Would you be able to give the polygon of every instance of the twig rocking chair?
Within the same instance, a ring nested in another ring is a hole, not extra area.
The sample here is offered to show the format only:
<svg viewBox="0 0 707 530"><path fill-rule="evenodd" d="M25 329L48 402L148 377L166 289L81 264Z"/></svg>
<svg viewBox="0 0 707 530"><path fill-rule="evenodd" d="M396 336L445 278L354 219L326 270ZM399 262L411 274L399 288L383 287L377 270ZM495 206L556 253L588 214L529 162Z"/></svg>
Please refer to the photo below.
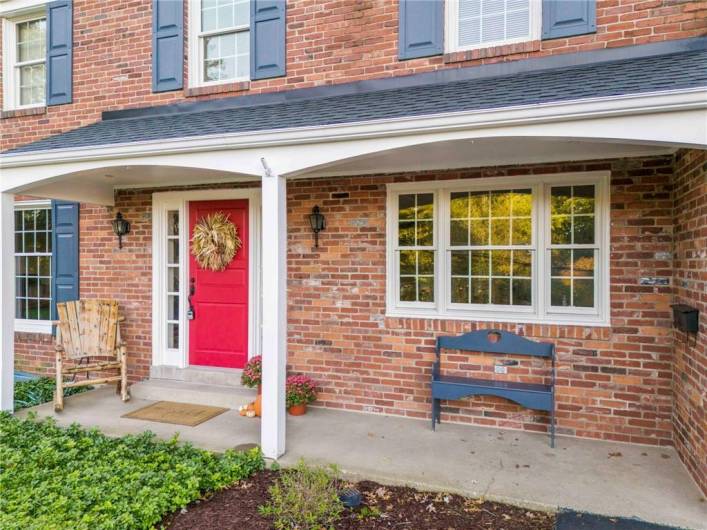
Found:
<svg viewBox="0 0 707 530"><path fill-rule="evenodd" d="M63 394L65 388L116 382L123 401L128 401L126 346L120 336L120 322L125 319L118 314L118 302L113 300L79 300L56 304L58 315L56 341L56 388L54 398L54 407L57 412L63 410ZM103 372L118 370L118 374L89 379L89 372ZM90 363L90 357L108 358L110 359ZM87 378L76 381L76 376L84 372ZM74 381L64 382L64 376L72 376ZM66 360L74 362L70 367L65 366ZM85 358L87 364L81 364Z"/></svg>

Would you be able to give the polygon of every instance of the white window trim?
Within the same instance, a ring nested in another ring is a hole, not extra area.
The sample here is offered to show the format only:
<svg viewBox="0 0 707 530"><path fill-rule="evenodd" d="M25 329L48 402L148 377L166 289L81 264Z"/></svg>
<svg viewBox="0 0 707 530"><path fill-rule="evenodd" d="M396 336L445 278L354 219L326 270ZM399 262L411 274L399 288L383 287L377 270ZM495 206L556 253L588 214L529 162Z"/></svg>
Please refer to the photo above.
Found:
<svg viewBox="0 0 707 530"><path fill-rule="evenodd" d="M2 41L3 71L3 110L7 111L14 110L19 110L46 107L46 95L44 102L25 105L19 105L19 77L16 73L17 65L17 24L41 18L46 18L46 12L35 10L29 13L24 13L13 18L7 17L2 18L2 29L3 37ZM43 60L28 61L22 64L24 65L45 63L45 76L46 74L46 56Z"/></svg>
<svg viewBox="0 0 707 530"><path fill-rule="evenodd" d="M14 332L20 332L50 334L52 333L53 321L51 320L40 320L24 319L14 318ZM15 210L31 209L43 207L51 206L51 200L28 200L26 201L17 201L14 206ZM13 248L13 260L14 258L15 252Z"/></svg>
<svg viewBox="0 0 707 530"><path fill-rule="evenodd" d="M188 84L190 88L195 88L213 86L250 81L250 75L225 80L209 81L204 81L203 76L203 47L201 44L204 37L234 32L247 31L251 29L250 24L205 32L201 32L201 0L189 0L188 7Z"/></svg>
<svg viewBox="0 0 707 530"><path fill-rule="evenodd" d="M605 327L610 325L610 271L609 266L610 246L610 173L605 171L588 172L416 182L408 183L391 183L387 185L386 229L386 317L414 318L570 325ZM449 194L453 191L522 188L533 188L533 232L535 252L533 258L533 306L529 309L509 308L509 306L480 306L478 310L452 303L447 272L450 266L447 254ZM599 249L597 278L595 284L596 309L588 310L581 308L551 308L549 304L549 233L545 223L549 216L547 200L540 201L540 195L548 194L550 185L576 185L593 184L597 186L596 221L597 245ZM402 193L435 193L435 199L435 301L431 303L398 302L397 243L397 196Z"/></svg>
<svg viewBox="0 0 707 530"><path fill-rule="evenodd" d="M261 350L261 294L260 201L261 193L259 188L244 188L240 189L218 189L160 192L153 194L152 209L152 366L164 365L185 368L189 366L189 342L187 313L188 303L184 288L189 284L188 205L189 201L245 199L249 200L249 303L248 326L248 358L258 355ZM167 213L170 209L179 211L180 270L179 333L179 349L167 348L166 324L167 320L167 244Z"/></svg>
<svg viewBox="0 0 707 530"><path fill-rule="evenodd" d="M459 12L459 0L445 0L445 52L449 53L489 48L539 40L541 36L542 24L542 2L539 0L530 0L530 33L529 37L525 37L487 42L476 45L462 46L458 46Z"/></svg>

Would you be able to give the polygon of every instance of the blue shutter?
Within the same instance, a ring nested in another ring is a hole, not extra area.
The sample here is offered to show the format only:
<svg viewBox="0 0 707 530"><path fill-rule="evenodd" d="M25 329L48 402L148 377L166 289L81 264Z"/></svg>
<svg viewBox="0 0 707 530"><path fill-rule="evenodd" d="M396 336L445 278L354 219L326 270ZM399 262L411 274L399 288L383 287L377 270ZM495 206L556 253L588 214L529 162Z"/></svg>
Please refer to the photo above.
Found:
<svg viewBox="0 0 707 530"><path fill-rule="evenodd" d="M183 0L153 0L152 6L153 10L152 19L152 92L161 92L181 89L183 84L184 41L183 30Z"/></svg>
<svg viewBox="0 0 707 530"><path fill-rule="evenodd" d="M57 105L71 103L72 99L72 6L70 0L57 0L47 4L46 47L47 60L46 71L46 105Z"/></svg>
<svg viewBox="0 0 707 530"><path fill-rule="evenodd" d="M53 200L52 205L52 291L54 303L52 309L52 318L57 319L55 303L79 299L79 203L65 201Z"/></svg>
<svg viewBox="0 0 707 530"><path fill-rule="evenodd" d="M250 58L251 79L256 80L284 76L286 72L286 0L251 0Z"/></svg>
<svg viewBox="0 0 707 530"><path fill-rule="evenodd" d="M543 0L542 7L542 39L552 39L592 33L596 31L596 0Z"/></svg>
<svg viewBox="0 0 707 530"><path fill-rule="evenodd" d="M438 55L444 52L444 2L437 0L400 0L399 7L399 59L408 59Z"/></svg>

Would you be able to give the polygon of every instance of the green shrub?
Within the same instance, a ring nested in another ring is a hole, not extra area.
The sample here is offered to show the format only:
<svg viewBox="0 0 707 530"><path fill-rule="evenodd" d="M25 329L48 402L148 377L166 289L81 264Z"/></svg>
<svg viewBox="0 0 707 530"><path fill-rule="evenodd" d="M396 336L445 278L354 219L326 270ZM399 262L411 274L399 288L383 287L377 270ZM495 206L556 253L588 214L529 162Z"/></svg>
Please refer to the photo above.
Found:
<svg viewBox="0 0 707 530"><path fill-rule="evenodd" d="M247 452L228 451L220 455L179 444L176 439L159 442L152 433L110 439L95 429L87 430L75 425L65 429L60 428L51 420L36 422L34 414L29 420L21 420L5 413L0 413L0 526L3 530L18 529L148 529L159 523L164 515L202 497L205 492L221 489L264 468L262 454L257 448Z"/></svg>
<svg viewBox="0 0 707 530"><path fill-rule="evenodd" d="M269 488L270 502L266 505L260 507L260 513L274 519L275 528L279 530L295 529L302 530L317 530L331 528L339 519L343 510L343 505L339 499L336 484L339 472L335 466L321 467L309 467L301 459L295 468L282 471L280 477L273 486Z"/></svg>
<svg viewBox="0 0 707 530"><path fill-rule="evenodd" d="M43 377L38 379L21 381L15 382L14 395L14 406L15 410L31 407L47 402L52 401L56 384L55 380L47 377ZM64 396L68 396L84 392L92 389L91 385L82 387L72 387L64 389Z"/></svg>

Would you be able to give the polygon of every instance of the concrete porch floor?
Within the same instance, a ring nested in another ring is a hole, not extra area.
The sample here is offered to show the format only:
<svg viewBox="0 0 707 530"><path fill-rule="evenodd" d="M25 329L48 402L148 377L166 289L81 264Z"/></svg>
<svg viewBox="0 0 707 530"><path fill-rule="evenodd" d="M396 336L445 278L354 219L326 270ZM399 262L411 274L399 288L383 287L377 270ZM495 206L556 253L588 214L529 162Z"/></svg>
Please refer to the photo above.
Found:
<svg viewBox="0 0 707 530"><path fill-rule="evenodd" d="M556 450L550 449L547 436L513 431L444 424L433 433L426 421L311 408L305 417L287 417L287 452L279 461L284 465L294 464L300 457L312 462L335 463L351 478L365 478L391 484L403 484L508 502L535 508L567 508L613 516L637 517L648 521L699 530L707 530L707 504L672 449L558 437ZM245 443L259 442L259 420L240 417L233 409L196 427L180 426L122 418L123 414L147 405L152 401L135 399L123 404L110 386L66 398L64 412L55 415L52 402L33 408L40 417L54 416L61 426L77 422L87 427L98 427L107 435L117 436L150 430L160 437L168 438L178 432L180 439L206 449L220 451ZM26 417L28 409L17 414Z"/></svg>

